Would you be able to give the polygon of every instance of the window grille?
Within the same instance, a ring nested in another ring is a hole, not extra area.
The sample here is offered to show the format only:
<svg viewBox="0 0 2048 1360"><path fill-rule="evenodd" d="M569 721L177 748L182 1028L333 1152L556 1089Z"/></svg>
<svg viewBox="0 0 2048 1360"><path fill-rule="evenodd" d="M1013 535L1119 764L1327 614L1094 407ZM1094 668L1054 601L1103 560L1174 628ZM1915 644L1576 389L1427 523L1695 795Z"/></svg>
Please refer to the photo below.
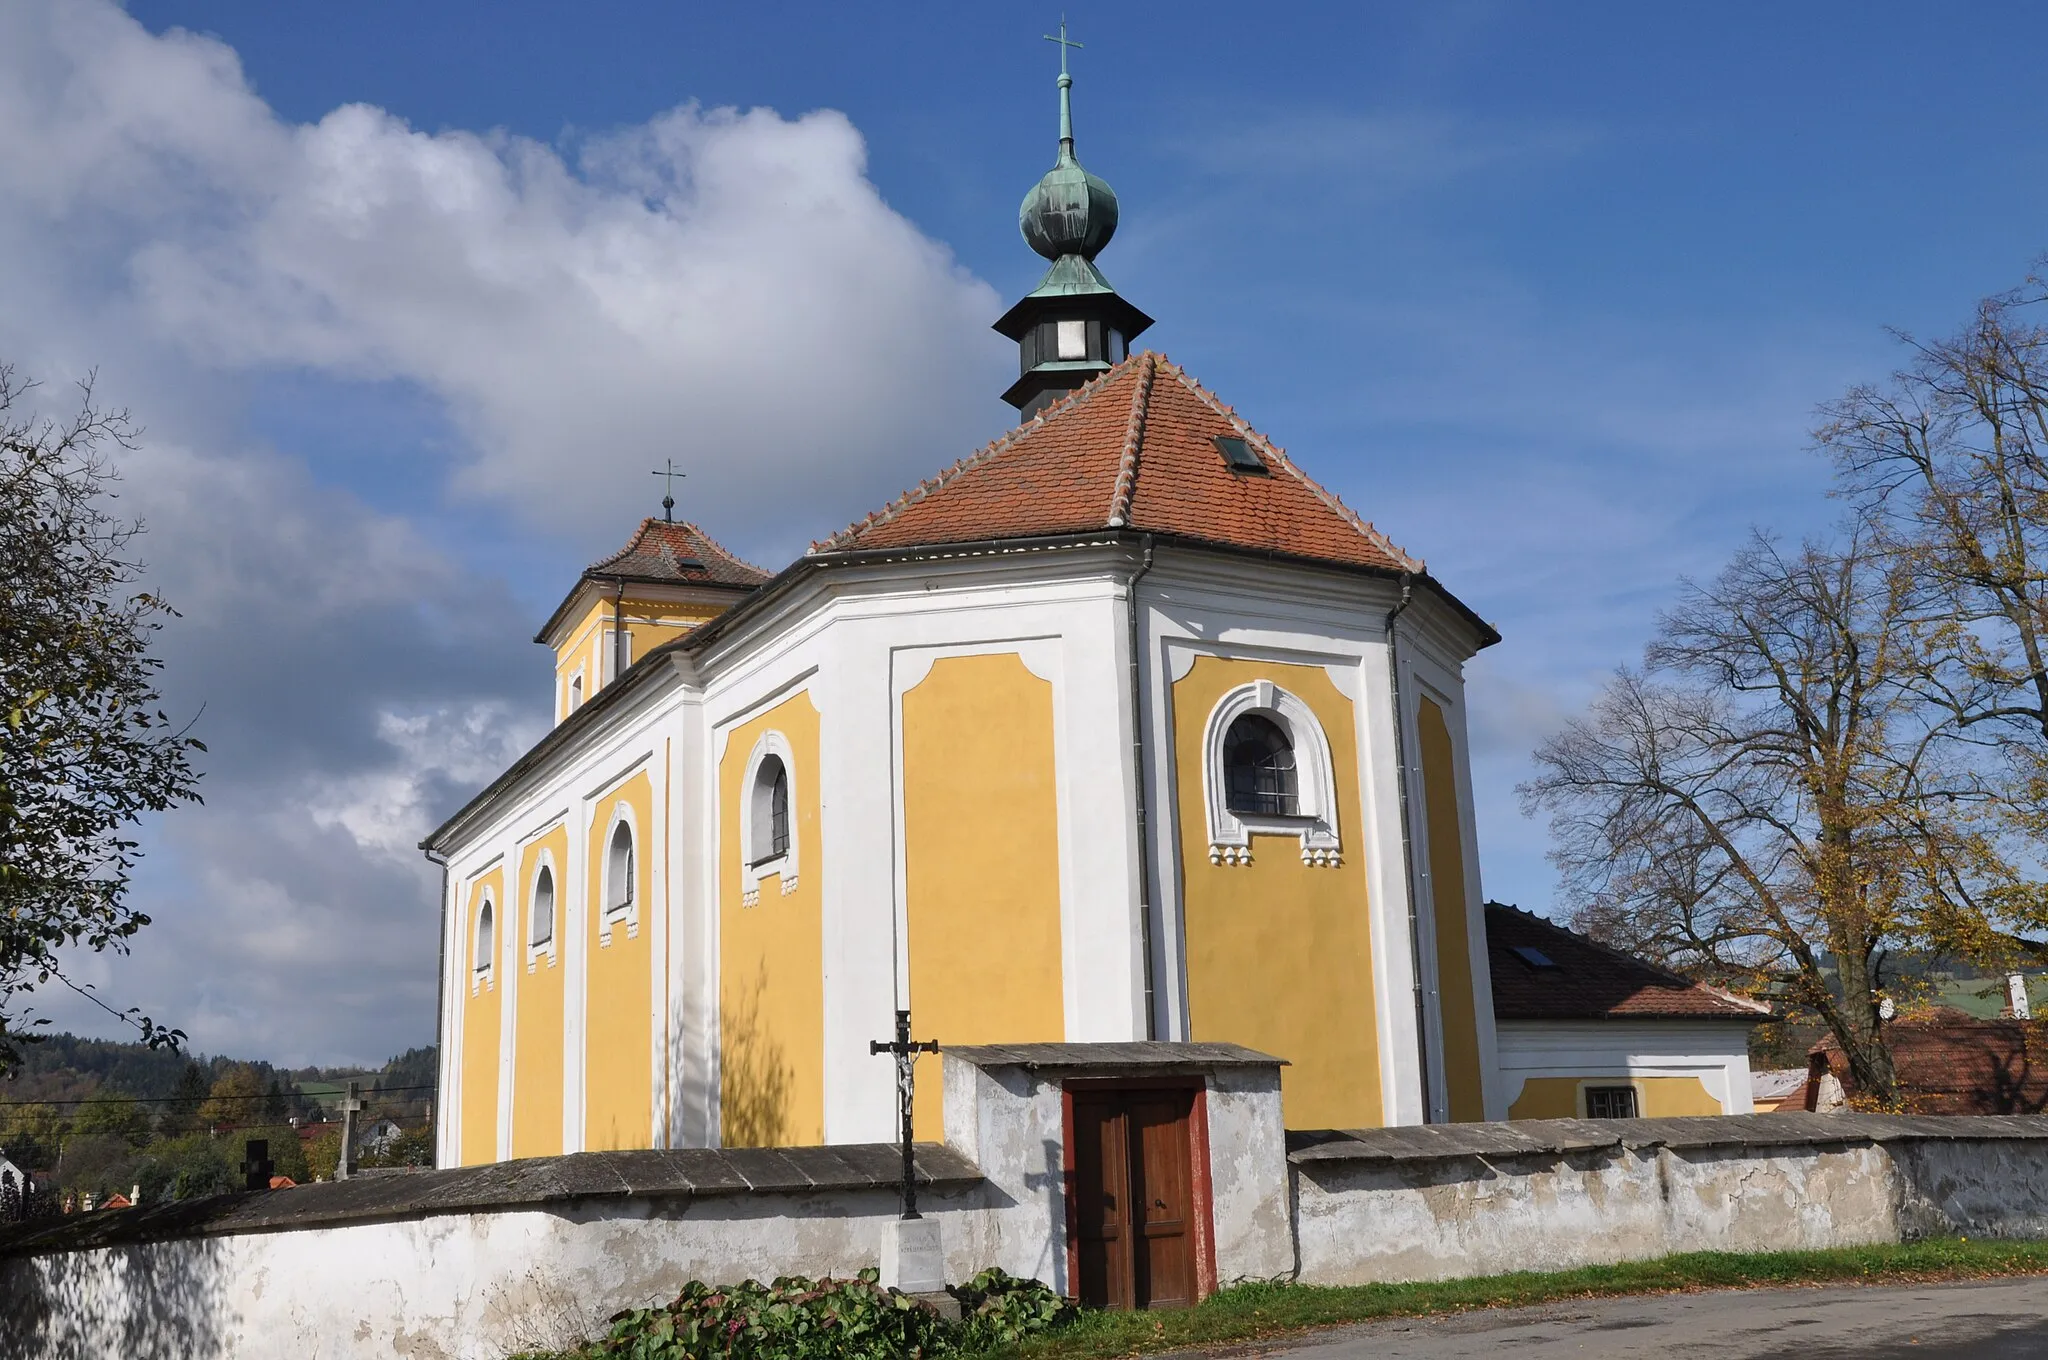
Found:
<svg viewBox="0 0 2048 1360"><path fill-rule="evenodd" d="M631 832L622 821L616 828L611 841L608 859L609 911L624 911L630 908L635 899L635 858Z"/></svg>
<svg viewBox="0 0 2048 1360"><path fill-rule="evenodd" d="M1637 1118L1636 1090L1631 1086L1586 1087L1586 1110L1588 1118Z"/></svg>
<svg viewBox="0 0 2048 1360"><path fill-rule="evenodd" d="M772 754L763 758L756 768L752 791L751 827L748 859L750 866L763 865L789 853L791 838L788 801L788 771L782 759Z"/></svg>
<svg viewBox="0 0 2048 1360"><path fill-rule="evenodd" d="M1231 725L1224 742L1225 787L1228 810L1239 815L1298 816L1299 800L1295 751L1286 731L1269 718L1253 713L1240 716Z"/></svg>
<svg viewBox="0 0 2048 1360"><path fill-rule="evenodd" d="M787 770L777 761L771 792L771 853L777 857L786 854L789 848L790 838Z"/></svg>
<svg viewBox="0 0 2048 1360"><path fill-rule="evenodd" d="M534 948L550 943L554 934L555 896L552 874L549 867L543 866L537 874L533 894L530 943Z"/></svg>

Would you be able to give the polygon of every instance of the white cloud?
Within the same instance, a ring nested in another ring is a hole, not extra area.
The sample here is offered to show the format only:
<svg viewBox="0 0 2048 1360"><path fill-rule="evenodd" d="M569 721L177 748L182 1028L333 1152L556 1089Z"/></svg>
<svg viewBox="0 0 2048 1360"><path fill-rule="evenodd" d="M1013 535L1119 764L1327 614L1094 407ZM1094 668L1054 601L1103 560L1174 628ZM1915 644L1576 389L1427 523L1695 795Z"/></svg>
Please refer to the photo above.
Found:
<svg viewBox="0 0 2048 1360"><path fill-rule="evenodd" d="M104 0L23 0L0 6L0 344L0 359L61 385L87 370L148 429L141 449L123 458L122 509L146 519L150 578L184 614L161 637L168 705L201 716L207 802L151 826L135 903L156 918L130 957L75 961L109 999L186 1029L201 1048L288 1060L375 1059L432 1035L436 880L413 843L536 737L545 719L546 657L526 640L536 619L504 582L510 562L609 550L654 497L648 470L671 456L686 470L684 509L741 544L789 554L967 449L999 423L1004 345L987 330L998 299L885 202L865 176L862 137L841 114L679 108L644 125L548 145L495 132L421 132L377 108L352 104L304 126L282 120L250 89L234 52L212 38L150 31ZM318 465L251 434L250 403L305 381L330 404L385 382L425 395L458 436L446 450L427 440L417 505L392 500L388 449ZM108 1022L61 992L38 999L59 1022L105 1032ZM462 556L494 516L497 534Z"/></svg>

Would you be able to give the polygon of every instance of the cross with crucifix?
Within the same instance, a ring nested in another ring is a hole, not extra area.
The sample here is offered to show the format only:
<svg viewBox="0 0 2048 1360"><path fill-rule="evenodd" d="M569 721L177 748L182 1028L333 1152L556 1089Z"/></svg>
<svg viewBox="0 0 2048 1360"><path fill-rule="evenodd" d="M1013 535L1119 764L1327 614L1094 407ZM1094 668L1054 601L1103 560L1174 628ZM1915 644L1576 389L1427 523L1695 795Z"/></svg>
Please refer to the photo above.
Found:
<svg viewBox="0 0 2048 1360"><path fill-rule="evenodd" d="M895 1056L902 1162L903 1220L915 1220L921 1217L916 1210L913 1140L914 1061L919 1053L938 1053L941 1046L935 1041L913 1041L910 1037L910 1011L897 1009L894 1041L870 1041L870 1055L889 1053Z"/></svg>
<svg viewBox="0 0 2048 1360"><path fill-rule="evenodd" d="M673 496L673 481L679 477L687 477L686 473L676 471L672 459L667 459L665 469L652 471L651 475L662 476L667 479L665 493L662 503L665 522L673 522L672 513L675 503Z"/></svg>
<svg viewBox="0 0 2048 1360"><path fill-rule="evenodd" d="M347 1083L344 1097L337 1103L343 1119L340 1143L340 1155L335 1174L337 1180L350 1178L351 1171L354 1115L364 1107L359 1095L359 1084L352 1080Z"/></svg>
<svg viewBox="0 0 2048 1360"><path fill-rule="evenodd" d="M250 1139L245 1141L245 1156L239 1168L244 1176L245 1190L268 1190L275 1168L268 1156L268 1139Z"/></svg>

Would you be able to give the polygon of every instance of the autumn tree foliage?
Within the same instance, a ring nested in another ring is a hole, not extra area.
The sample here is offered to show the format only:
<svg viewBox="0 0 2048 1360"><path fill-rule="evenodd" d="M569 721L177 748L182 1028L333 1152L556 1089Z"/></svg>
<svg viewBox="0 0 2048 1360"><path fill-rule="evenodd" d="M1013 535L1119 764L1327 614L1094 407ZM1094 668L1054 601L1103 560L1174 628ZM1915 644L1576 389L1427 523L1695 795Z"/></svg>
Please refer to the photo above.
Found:
<svg viewBox="0 0 2048 1360"><path fill-rule="evenodd" d="M113 451L133 447L134 431L125 414L96 406L89 381L69 418L48 418L28 409L34 385L0 365L0 1071L14 1066L24 1034L19 1007L26 994L61 977L58 954L63 948L122 949L149 918L128 901L129 880L139 855L134 827L143 816L198 797L191 753L204 748L160 706L152 641L171 609L139 584L140 567L130 552L141 526L112 513ZM151 1043L175 1042L176 1034L130 1012Z"/></svg>

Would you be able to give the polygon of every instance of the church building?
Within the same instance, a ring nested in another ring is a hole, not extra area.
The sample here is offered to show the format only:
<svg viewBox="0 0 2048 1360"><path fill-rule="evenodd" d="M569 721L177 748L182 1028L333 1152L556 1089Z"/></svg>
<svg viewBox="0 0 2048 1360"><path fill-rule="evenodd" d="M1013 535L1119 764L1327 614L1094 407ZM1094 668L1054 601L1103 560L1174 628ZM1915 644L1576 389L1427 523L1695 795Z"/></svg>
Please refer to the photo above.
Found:
<svg viewBox="0 0 2048 1360"><path fill-rule="evenodd" d="M1050 264L1041 284L994 323L1018 345L1017 426L771 574L737 559L695 524L650 519L579 580L536 639L555 652L555 727L423 844L444 870L441 1161L444 1166L593 1149L891 1141L895 1133L893 1067L868 1049L907 1007L917 1036L948 1045L1048 1041L1227 1040L1284 1058L1283 1101L1289 1128L1353 1128L1504 1117L1474 825L1463 665L1498 635L1411 553L1361 517L1185 368L1135 344L1152 323L1096 266L1117 225L1117 197L1075 158L1068 75L1062 73L1059 157L1022 204L1023 237ZM940 1134L941 1067L923 1063L917 1085L917 1136Z"/></svg>

